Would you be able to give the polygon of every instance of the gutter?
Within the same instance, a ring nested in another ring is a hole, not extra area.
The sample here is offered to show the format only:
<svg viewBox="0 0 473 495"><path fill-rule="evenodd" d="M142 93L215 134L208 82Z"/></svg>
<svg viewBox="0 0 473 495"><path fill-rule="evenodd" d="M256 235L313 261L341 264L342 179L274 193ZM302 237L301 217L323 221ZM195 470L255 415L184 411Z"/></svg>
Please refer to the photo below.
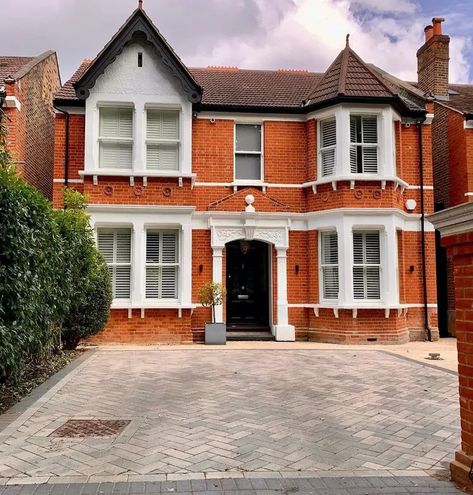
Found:
<svg viewBox="0 0 473 495"><path fill-rule="evenodd" d="M423 292L424 328L429 342L432 342L432 332L429 325L428 308L427 280L426 267L426 254L425 231L425 209L424 186L423 156L422 141L422 124L426 118L422 119L417 120L418 135L419 157L420 179L420 196L421 216L420 220L421 224L421 248L422 270Z"/></svg>
<svg viewBox="0 0 473 495"><path fill-rule="evenodd" d="M65 141L64 164L64 187L68 187L69 163L69 118L70 114L66 111L60 108L53 104L54 109L61 113L65 115Z"/></svg>

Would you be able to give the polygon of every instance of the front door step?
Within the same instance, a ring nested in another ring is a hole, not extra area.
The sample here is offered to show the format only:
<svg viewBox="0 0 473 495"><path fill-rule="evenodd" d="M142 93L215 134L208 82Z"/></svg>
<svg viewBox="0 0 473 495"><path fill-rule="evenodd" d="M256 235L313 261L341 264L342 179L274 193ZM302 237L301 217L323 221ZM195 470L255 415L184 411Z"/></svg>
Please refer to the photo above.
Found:
<svg viewBox="0 0 473 495"><path fill-rule="evenodd" d="M227 341L275 341L274 336L268 331L260 331L238 330L227 330Z"/></svg>

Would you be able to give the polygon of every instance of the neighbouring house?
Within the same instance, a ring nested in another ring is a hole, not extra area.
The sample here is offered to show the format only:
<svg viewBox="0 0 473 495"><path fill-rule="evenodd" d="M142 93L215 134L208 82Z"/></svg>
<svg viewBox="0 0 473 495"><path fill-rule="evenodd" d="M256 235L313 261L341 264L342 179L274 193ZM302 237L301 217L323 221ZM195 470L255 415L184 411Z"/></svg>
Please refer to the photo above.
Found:
<svg viewBox="0 0 473 495"><path fill-rule="evenodd" d="M210 279L225 284L228 291L226 303L217 309L217 320L226 321L230 337L234 331L257 331L279 340L304 339L340 343L401 342L438 337L435 266L435 234L432 225L422 219L434 209L432 138L433 103L420 89L364 62L350 47L349 41L325 73L291 70L246 70L233 67L186 68L140 5L94 60L86 60L55 96L56 128L54 180L54 205L63 207L63 185L85 192L98 247L109 264L114 296L110 319L105 329L90 342L189 342L201 340L204 323L210 320L210 309L198 306L198 289Z"/></svg>
<svg viewBox="0 0 473 495"><path fill-rule="evenodd" d="M432 124L434 180L434 209L438 211L467 202L473 201L473 84L449 84L449 46L450 38L442 33L442 18L434 18L432 24L425 28L425 44L418 50L418 88L433 100L435 117ZM441 246L439 233L437 233L437 265L439 320L440 335L455 335L455 290L452 258L446 255L446 249Z"/></svg>
<svg viewBox="0 0 473 495"><path fill-rule="evenodd" d="M32 57L0 56L0 107L3 123L7 125L8 135L8 148L16 165L19 175L42 192L47 198L52 199L55 120L53 105L53 96L61 86L59 71L56 53L52 51L48 51L38 56Z"/></svg>

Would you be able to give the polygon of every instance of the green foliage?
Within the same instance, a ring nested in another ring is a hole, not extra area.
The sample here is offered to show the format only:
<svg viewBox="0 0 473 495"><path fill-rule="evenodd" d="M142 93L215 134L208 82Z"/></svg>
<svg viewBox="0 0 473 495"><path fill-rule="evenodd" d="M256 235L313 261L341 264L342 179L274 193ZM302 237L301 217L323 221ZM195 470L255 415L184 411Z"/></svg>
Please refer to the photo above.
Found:
<svg viewBox="0 0 473 495"><path fill-rule="evenodd" d="M215 323L215 306L222 305L226 296L226 289L221 283L207 282L199 291L199 301L202 306L212 308L212 322Z"/></svg>
<svg viewBox="0 0 473 495"><path fill-rule="evenodd" d="M0 139L0 266L0 382L13 375L27 362L45 357L60 348L62 340L67 348L75 347L81 338L100 330L106 323L111 302L111 284L106 264L96 249L87 214L84 208L85 198L76 191L65 190L65 211L55 211L47 200L34 188L15 175L12 167L7 166L11 161L1 138Z"/></svg>
<svg viewBox="0 0 473 495"><path fill-rule="evenodd" d="M84 208L85 199L83 195L76 191L65 189L65 210L58 213L61 234L66 244L66 253L70 294L70 306L62 327L62 339L64 346L69 349L75 348L81 339L100 331L104 326L108 318L112 297L111 281L107 265L96 249L88 217Z"/></svg>

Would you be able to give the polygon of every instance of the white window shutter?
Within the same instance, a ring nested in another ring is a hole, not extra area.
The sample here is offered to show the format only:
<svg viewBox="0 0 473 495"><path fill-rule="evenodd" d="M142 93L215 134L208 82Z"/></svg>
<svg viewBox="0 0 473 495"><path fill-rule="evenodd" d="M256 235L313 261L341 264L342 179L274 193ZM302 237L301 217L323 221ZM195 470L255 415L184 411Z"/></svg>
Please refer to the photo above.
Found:
<svg viewBox="0 0 473 495"><path fill-rule="evenodd" d="M131 294L131 229L98 229L97 238L98 249L105 259L109 267L109 270L112 281L113 297L121 299L129 299Z"/></svg>
<svg viewBox="0 0 473 495"><path fill-rule="evenodd" d="M113 263L114 259L114 235L113 231L103 230L105 229L99 229L97 233L97 238L98 248L107 263Z"/></svg>
<svg viewBox="0 0 473 495"><path fill-rule="evenodd" d="M380 267L381 258L380 247L380 234L376 231L371 232L353 232L353 253L354 257L353 276L353 290L355 299L377 300L381 299Z"/></svg>
<svg viewBox="0 0 473 495"><path fill-rule="evenodd" d="M146 252L146 298L169 299L173 299L178 297L178 242L179 237L177 231L151 231L147 231Z"/></svg>
<svg viewBox="0 0 473 495"><path fill-rule="evenodd" d="M363 147L363 171L366 173L372 173L376 174L378 171L378 152L377 147Z"/></svg>
<svg viewBox="0 0 473 495"><path fill-rule="evenodd" d="M363 143L368 144L377 144L378 140L377 133L377 116L362 116L362 129Z"/></svg>
<svg viewBox="0 0 473 495"><path fill-rule="evenodd" d="M322 121L320 126L321 132L321 152L322 172L322 176L328 176L333 174L335 170L335 158L336 136L336 122L335 118Z"/></svg>
<svg viewBox="0 0 473 495"><path fill-rule="evenodd" d="M147 156L146 160L148 169L155 170L179 170L179 112L173 111L147 110Z"/></svg>
<svg viewBox="0 0 473 495"><path fill-rule="evenodd" d="M337 299L339 291L339 280L338 257L338 237L336 232L324 232L321 237L322 243L321 249L322 257L323 285L323 297L326 299Z"/></svg>
<svg viewBox="0 0 473 495"><path fill-rule="evenodd" d="M131 168L132 160L133 140L133 110L130 108L110 108L104 107L100 109L100 140L99 161L100 167L107 168L121 168L119 169Z"/></svg>

